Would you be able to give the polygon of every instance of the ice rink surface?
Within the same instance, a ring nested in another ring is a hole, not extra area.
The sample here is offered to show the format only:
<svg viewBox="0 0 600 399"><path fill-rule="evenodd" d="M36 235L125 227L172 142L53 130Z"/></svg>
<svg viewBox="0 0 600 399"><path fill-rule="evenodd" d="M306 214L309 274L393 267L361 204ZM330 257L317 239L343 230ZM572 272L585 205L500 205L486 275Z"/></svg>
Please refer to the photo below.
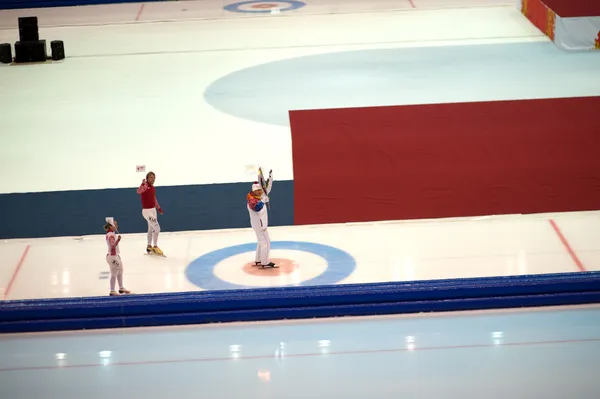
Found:
<svg viewBox="0 0 600 399"><path fill-rule="evenodd" d="M44 120L27 120L20 109L25 93L10 84L28 69L2 68L0 75L0 108L24 129L6 131L0 139L0 168L16 171L0 186L0 192L127 187L138 183L136 174L107 174L103 163L89 162L106 143L107 132L122 141L112 149L115 170L129 170L134 158L160 169L163 185L246 181L245 165L258 164L256 154L266 140L272 148L270 164L279 179L292 179L291 146L288 127L246 120L223 113L204 102L203 93L212 82L240 69L290 58L352 50L547 42L546 38L521 16L512 1L439 1L416 0L403 2L318 2L278 19L228 14L214 2L172 2L40 11L44 38L65 40L69 62L45 70L30 82L48 90L33 103L46 111ZM442 398L597 398L600 382L596 377L600 355L600 307L581 307L303 321L0 336L0 398L5 399L38 398L103 398L116 394L149 399L170 396L181 398ZM168 258L144 256L145 234L125 235L121 246L126 286L139 293L365 282L401 281L600 270L600 213L589 212L568 214L272 228L273 255L287 266L259 273L250 267L255 236L251 230L161 233L159 244ZM108 295L104 236L1 241L0 292L5 299ZM582 63L578 75L586 84L571 83L568 90L523 80L492 92L504 99L598 94L600 80L588 63ZM430 102L489 99L490 91L457 92L439 87L418 87L431 93ZM224 140L235 140L237 149L216 156L198 132L219 128ZM72 123L49 141L35 140L35 133L47 125L66 126L59 118L68 108ZM15 42L16 13L2 12L0 42ZM148 159L149 148L135 144L151 136L161 141L161 153L177 156ZM219 175L194 173L194 182L182 170L219 170ZM81 162L89 166L64 177L61 171ZM51 153L69 147L71 158L51 158ZM94 82L74 70L95 72ZM89 136L85 142L76 139L83 129ZM77 96L83 86L89 95ZM264 141L252 139L259 132Z"/></svg>
<svg viewBox="0 0 600 399"><path fill-rule="evenodd" d="M600 388L597 372L600 353L600 306L401 316L331 319L308 321L251 323L173 328L160 328L5 336L0 338L0 394L3 399L44 398L50 399L79 398L99 399L115 395L152 399L168 397L217 399L242 397L250 399L269 398L377 399L390 398L502 398L595 399Z"/></svg>
<svg viewBox="0 0 600 399"><path fill-rule="evenodd" d="M145 256L146 234L124 235L120 245L126 287L138 293L151 293L244 288L442 279L573 272L600 270L600 212L584 212L549 215L519 215L482 218L281 227L271 228L272 256L283 266L278 269L260 270L252 266L256 244L254 232L250 229L171 233L161 233L159 244L168 257ZM108 268L105 260L106 244L103 235L94 236L23 240L10 240L0 243L0 250L4 260L0 276L5 299L47 298L108 295Z"/></svg>

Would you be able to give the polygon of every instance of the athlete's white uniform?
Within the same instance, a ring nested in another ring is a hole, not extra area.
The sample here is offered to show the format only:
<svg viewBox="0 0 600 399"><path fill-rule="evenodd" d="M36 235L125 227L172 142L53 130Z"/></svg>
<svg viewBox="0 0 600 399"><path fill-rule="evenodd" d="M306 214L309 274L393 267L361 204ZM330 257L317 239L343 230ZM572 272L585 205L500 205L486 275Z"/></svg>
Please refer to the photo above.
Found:
<svg viewBox="0 0 600 399"><path fill-rule="evenodd" d="M120 253L119 244L113 245L111 243L111 237L114 243L118 242L117 241L117 237L115 233L109 230L106 235L106 242L108 247L108 251L106 256L106 260L109 266L111 274L110 281L110 285L111 291L115 291L115 284L117 279L119 280L119 284L120 288L123 288L123 265L120 257Z"/></svg>
<svg viewBox="0 0 600 399"><path fill-rule="evenodd" d="M257 237L257 248L255 258L255 262L259 262L263 265L269 265L270 243L270 239L268 231L268 217L267 204L269 200L268 195L271 191L273 180L271 173L266 184L266 192L258 203L259 210L253 210L250 201L247 201L247 207L250 217L250 223ZM253 186L253 191L257 188L255 183Z"/></svg>

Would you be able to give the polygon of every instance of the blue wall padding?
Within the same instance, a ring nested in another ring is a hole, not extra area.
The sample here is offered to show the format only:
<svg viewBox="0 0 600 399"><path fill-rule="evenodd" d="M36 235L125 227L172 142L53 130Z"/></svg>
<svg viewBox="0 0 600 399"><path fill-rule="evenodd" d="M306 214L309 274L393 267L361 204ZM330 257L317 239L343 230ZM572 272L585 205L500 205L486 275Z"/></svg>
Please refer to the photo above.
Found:
<svg viewBox="0 0 600 399"><path fill-rule="evenodd" d="M384 283L223 291L195 292L109 297L9 301L0 304L0 333L150 326L305 318L465 310L592 303L600 302L600 272L575 273L430 281Z"/></svg>
<svg viewBox="0 0 600 399"><path fill-rule="evenodd" d="M21 238L34 238L104 234L102 227L108 215L118 219L121 234L147 232L147 224L141 214L141 202L135 188L28 193L0 194L0 239ZM157 198L166 215L158 215L162 232L206 230L234 228L246 228L250 226L249 216L246 206L246 195L251 188L251 183L231 183L223 184L172 186L157 186ZM270 196L272 205L269 211L269 224L273 226L294 225L293 181L275 181Z"/></svg>
<svg viewBox="0 0 600 399"><path fill-rule="evenodd" d="M600 302L600 291L589 292L520 296L492 297L464 299L368 304L355 304L312 307L276 308L250 310L239 312L234 311L222 312L188 313L123 317L116 316L100 318L43 320L0 323L0 333L44 332L48 331L120 328L234 322L241 322L350 316L381 315L475 310L521 307L532 307L587 304Z"/></svg>

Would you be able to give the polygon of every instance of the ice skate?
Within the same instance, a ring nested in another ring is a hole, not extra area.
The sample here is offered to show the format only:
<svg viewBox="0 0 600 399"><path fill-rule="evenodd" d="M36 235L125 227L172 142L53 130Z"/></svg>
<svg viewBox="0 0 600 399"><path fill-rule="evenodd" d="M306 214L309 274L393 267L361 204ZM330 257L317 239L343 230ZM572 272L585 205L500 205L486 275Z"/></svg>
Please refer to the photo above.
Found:
<svg viewBox="0 0 600 399"><path fill-rule="evenodd" d="M154 246L149 245L148 247L147 245L146 254L149 255L153 255L157 256L166 257L162 251L161 249L156 246L152 247Z"/></svg>
<svg viewBox="0 0 600 399"><path fill-rule="evenodd" d="M110 296L117 296L121 295L119 293L115 291L111 291L109 295Z"/></svg>
<svg viewBox="0 0 600 399"><path fill-rule="evenodd" d="M162 251L159 247L155 246L153 248L152 246L152 251L153 251L155 255L165 257L164 253Z"/></svg>
<svg viewBox="0 0 600 399"><path fill-rule="evenodd" d="M275 264L276 263L270 262L266 265L259 264L261 265L259 266L264 269L266 267L277 268L279 267Z"/></svg>
<svg viewBox="0 0 600 399"><path fill-rule="evenodd" d="M131 294L131 291L126 289L127 288L121 288L119 289L119 293L120 295L127 294Z"/></svg>

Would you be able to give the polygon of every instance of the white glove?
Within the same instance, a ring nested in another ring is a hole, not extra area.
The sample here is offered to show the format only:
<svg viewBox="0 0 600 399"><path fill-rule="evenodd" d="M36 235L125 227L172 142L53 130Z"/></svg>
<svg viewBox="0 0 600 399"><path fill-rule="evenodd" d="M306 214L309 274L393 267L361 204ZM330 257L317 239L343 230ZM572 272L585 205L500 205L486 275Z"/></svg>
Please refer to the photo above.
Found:
<svg viewBox="0 0 600 399"><path fill-rule="evenodd" d="M261 201L264 203L268 203L269 201L269 197L265 195L261 198Z"/></svg>

